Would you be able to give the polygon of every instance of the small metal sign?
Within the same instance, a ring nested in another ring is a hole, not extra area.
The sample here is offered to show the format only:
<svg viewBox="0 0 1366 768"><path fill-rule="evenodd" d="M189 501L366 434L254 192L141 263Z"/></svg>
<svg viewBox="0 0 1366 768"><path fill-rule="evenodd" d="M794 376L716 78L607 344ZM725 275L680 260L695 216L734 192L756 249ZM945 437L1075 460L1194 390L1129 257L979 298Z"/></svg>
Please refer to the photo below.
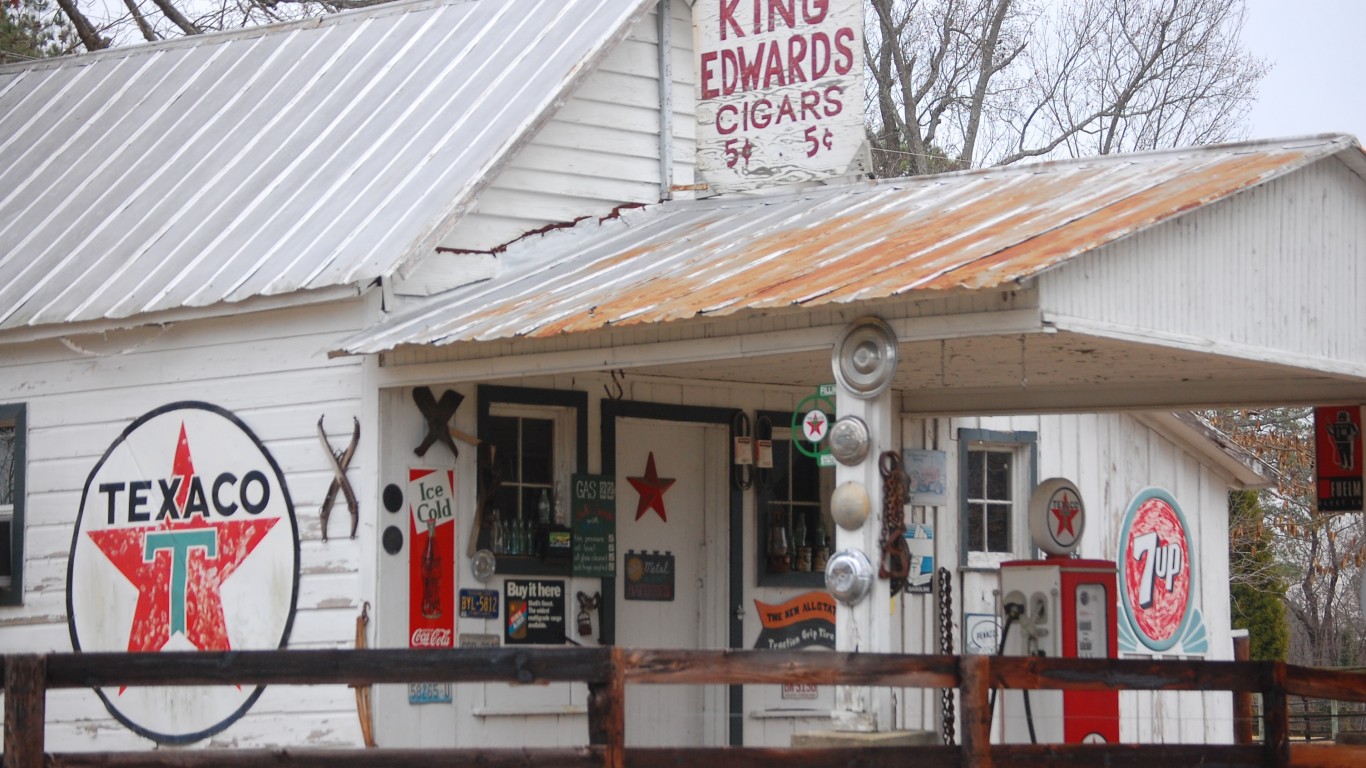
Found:
<svg viewBox="0 0 1366 768"><path fill-rule="evenodd" d="M673 601L675 597L675 559L673 554L668 552L655 552L651 553L629 551L625 560L626 581L624 585L624 597L628 600L655 601Z"/></svg>
<svg viewBox="0 0 1366 768"><path fill-rule="evenodd" d="M505 582L506 604L505 643L510 644L563 644L565 640L565 582L558 580L534 580L510 579Z"/></svg>
<svg viewBox="0 0 1366 768"><path fill-rule="evenodd" d="M1316 444L1317 496L1319 512L1363 511L1363 468L1366 464L1366 459L1363 455L1362 410L1359 406L1333 406L1316 408L1314 412Z"/></svg>
<svg viewBox="0 0 1366 768"><path fill-rule="evenodd" d="M460 589L459 594L459 617L466 618L495 619L499 617L499 594L498 590L474 589Z"/></svg>
<svg viewBox="0 0 1366 768"><path fill-rule="evenodd" d="M452 703L452 683L408 683L408 700L410 705L417 705L447 703Z"/></svg>

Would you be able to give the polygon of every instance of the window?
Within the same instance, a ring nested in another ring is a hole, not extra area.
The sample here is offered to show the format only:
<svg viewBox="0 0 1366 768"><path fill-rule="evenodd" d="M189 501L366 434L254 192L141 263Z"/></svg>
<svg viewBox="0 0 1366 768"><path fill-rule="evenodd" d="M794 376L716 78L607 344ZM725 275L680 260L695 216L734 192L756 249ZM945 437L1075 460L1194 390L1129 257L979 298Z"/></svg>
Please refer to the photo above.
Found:
<svg viewBox="0 0 1366 768"><path fill-rule="evenodd" d="M816 459L801 452L792 441L788 427L792 414L760 413L760 424L765 416L773 425L773 469L756 471L758 526L756 537L759 551L758 568L759 586L813 586L818 588L824 585L824 562L833 543L833 523L830 511L830 499L834 484L834 467L819 467Z"/></svg>
<svg viewBox="0 0 1366 768"><path fill-rule="evenodd" d="M25 405L0 405L0 605L19 605L22 601L24 519L23 510L25 497L24 488L25 446L26 440Z"/></svg>
<svg viewBox="0 0 1366 768"><path fill-rule="evenodd" d="M1024 556L1029 549L1026 517L1029 494L1035 484L1036 432L1000 432L960 429L960 547L963 565L989 568L1002 561Z"/></svg>
<svg viewBox="0 0 1366 768"><path fill-rule="evenodd" d="M479 437L482 442L478 492L480 523L477 547L495 552L499 574L569 574L568 549L548 546L549 541L568 541L567 536L551 537L551 533L568 531L570 479L574 473L583 471L586 435L586 397L585 393L488 386L479 388Z"/></svg>

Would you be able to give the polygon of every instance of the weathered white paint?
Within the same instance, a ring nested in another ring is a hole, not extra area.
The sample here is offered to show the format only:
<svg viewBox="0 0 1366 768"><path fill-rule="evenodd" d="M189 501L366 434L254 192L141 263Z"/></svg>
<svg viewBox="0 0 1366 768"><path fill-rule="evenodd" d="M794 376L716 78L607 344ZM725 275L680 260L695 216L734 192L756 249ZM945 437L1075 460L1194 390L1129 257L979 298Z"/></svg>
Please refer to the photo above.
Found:
<svg viewBox="0 0 1366 768"><path fill-rule="evenodd" d="M1200 561L1198 599L1211 639L1209 660L1231 660L1227 551L1227 493L1252 479L1246 474L1234 476L1211 456L1217 449L1161 416L1113 413L943 419L906 418L902 424L907 446L932 448L949 452L950 480L947 492L951 500L958 499L958 429L966 428L1038 433L1038 478L1061 476L1073 480L1081 491L1088 510L1087 527L1077 554L1081 557L1115 559L1123 516L1133 495L1150 484L1165 487L1181 502ZM1225 692L1153 693L1121 693L1121 738L1126 741L1227 742L1231 740L1231 695ZM1000 613L996 604L996 569L974 570L957 567L959 541L957 501L947 508L912 507L907 519L935 521L937 564L954 569L954 650L962 652L964 613ZM911 595L902 598L905 609L905 652L938 652L938 611L933 596ZM937 729L939 698L927 692L906 691L902 727ZM1033 556L1025 547L1017 555L1022 558ZM1023 516L1012 524L1025 525Z"/></svg>
<svg viewBox="0 0 1366 768"><path fill-rule="evenodd" d="M857 0L834 0L818 3L723 2L719 0L702 0L694 7L695 58L699 172L713 193L740 191L819 180L851 173L862 167L864 128L863 4Z"/></svg>
<svg viewBox="0 0 1366 768"><path fill-rule="evenodd" d="M166 403L190 399L211 402L233 412L257 434L283 470L301 530L299 600L288 648L350 647L361 603L371 597L361 573L374 541L373 433L367 424L349 473L362 505L359 538L348 540L349 516L341 498L333 510L328 543L322 543L318 509L333 474L315 432L318 416L324 416L333 446L344 445L350 436L352 415L362 415L364 361L328 360L328 346L358 328L366 309L364 299L328 305L268 311L254 315L180 322L158 327L65 337L70 347L57 339L7 345L0 359L0 401L28 403L28 447L24 605L0 612L0 641L7 651L39 652L72 650L66 619L66 569L83 483L107 447L135 417ZM360 743L352 692L342 685L311 688L268 688L246 716L202 745L260 746L290 744L349 746ZM48 742L61 751L146 747L150 744L114 721L94 695L86 691L51 692L48 707Z"/></svg>
<svg viewBox="0 0 1366 768"><path fill-rule="evenodd" d="M1316 359L1335 367L1356 363L1354 373L1366 355L1366 307L1349 297L1366 287L1366 271L1360 267L1366 235L1366 191L1359 177L1337 158L1329 157L1291 174L1100 249L1039 278L1040 304L1046 314L1089 319L1094 326L1112 325L1116 334L1143 329L1157 344L1166 343L1160 334L1173 334L1213 353L1256 348L1276 360ZM1334 313L1333 335L1325 334L1311 319L1326 306Z"/></svg>
<svg viewBox="0 0 1366 768"><path fill-rule="evenodd" d="M585 215L608 215L617 205L659 202L664 173L661 165L660 124L661 82L660 77L657 8L633 28L555 111L548 121L481 193L476 207L441 241L444 247L478 251L496 248L541 227L573 221ZM669 41L670 157L671 184L691 185L693 157L693 78L690 35L676 33L690 23L689 11L681 0L669 4L674 33ZM424 295L438 286L421 286L422 274L446 262L465 263L472 255L439 253L425 260L412 275L402 281L398 291ZM474 276L468 275L442 286L448 288L468 281Z"/></svg>

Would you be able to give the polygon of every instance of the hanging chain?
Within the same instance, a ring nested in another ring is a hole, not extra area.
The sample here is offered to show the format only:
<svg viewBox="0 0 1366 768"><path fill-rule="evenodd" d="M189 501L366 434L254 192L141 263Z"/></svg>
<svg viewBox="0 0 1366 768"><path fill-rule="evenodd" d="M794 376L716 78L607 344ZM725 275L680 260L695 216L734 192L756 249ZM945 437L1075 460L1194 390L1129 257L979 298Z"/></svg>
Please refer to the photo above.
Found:
<svg viewBox="0 0 1366 768"><path fill-rule="evenodd" d="M880 546L882 555L879 566L879 577L891 579L891 593L894 597L906 587L910 569L910 552L905 540L904 504L905 500L905 478L900 455L894 451L886 451L880 455L879 468L883 481L884 510L883 508Z"/></svg>
<svg viewBox="0 0 1366 768"><path fill-rule="evenodd" d="M949 569L941 567L937 571L940 636L940 652L945 655L953 655L953 613L951 578ZM955 709L953 689L940 690L941 706L942 738L945 745L951 746L955 745Z"/></svg>

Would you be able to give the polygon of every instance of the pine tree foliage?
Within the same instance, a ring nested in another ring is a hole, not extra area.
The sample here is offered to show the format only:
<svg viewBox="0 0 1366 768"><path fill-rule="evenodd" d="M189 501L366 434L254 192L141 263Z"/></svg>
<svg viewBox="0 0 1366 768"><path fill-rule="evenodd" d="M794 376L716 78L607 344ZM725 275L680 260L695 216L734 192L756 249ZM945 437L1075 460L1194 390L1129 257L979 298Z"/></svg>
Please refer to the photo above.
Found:
<svg viewBox="0 0 1366 768"><path fill-rule="evenodd" d="M1230 494L1230 537L1229 564L1231 579L1231 610L1233 627L1249 630L1250 655L1253 660L1287 660L1290 636L1284 600L1286 588L1282 565L1277 562L1273 549L1271 531L1265 526L1265 518L1256 491L1243 491Z"/></svg>
<svg viewBox="0 0 1366 768"><path fill-rule="evenodd" d="M66 18L50 0L0 0L0 65L63 55L76 49L77 43L74 32Z"/></svg>

